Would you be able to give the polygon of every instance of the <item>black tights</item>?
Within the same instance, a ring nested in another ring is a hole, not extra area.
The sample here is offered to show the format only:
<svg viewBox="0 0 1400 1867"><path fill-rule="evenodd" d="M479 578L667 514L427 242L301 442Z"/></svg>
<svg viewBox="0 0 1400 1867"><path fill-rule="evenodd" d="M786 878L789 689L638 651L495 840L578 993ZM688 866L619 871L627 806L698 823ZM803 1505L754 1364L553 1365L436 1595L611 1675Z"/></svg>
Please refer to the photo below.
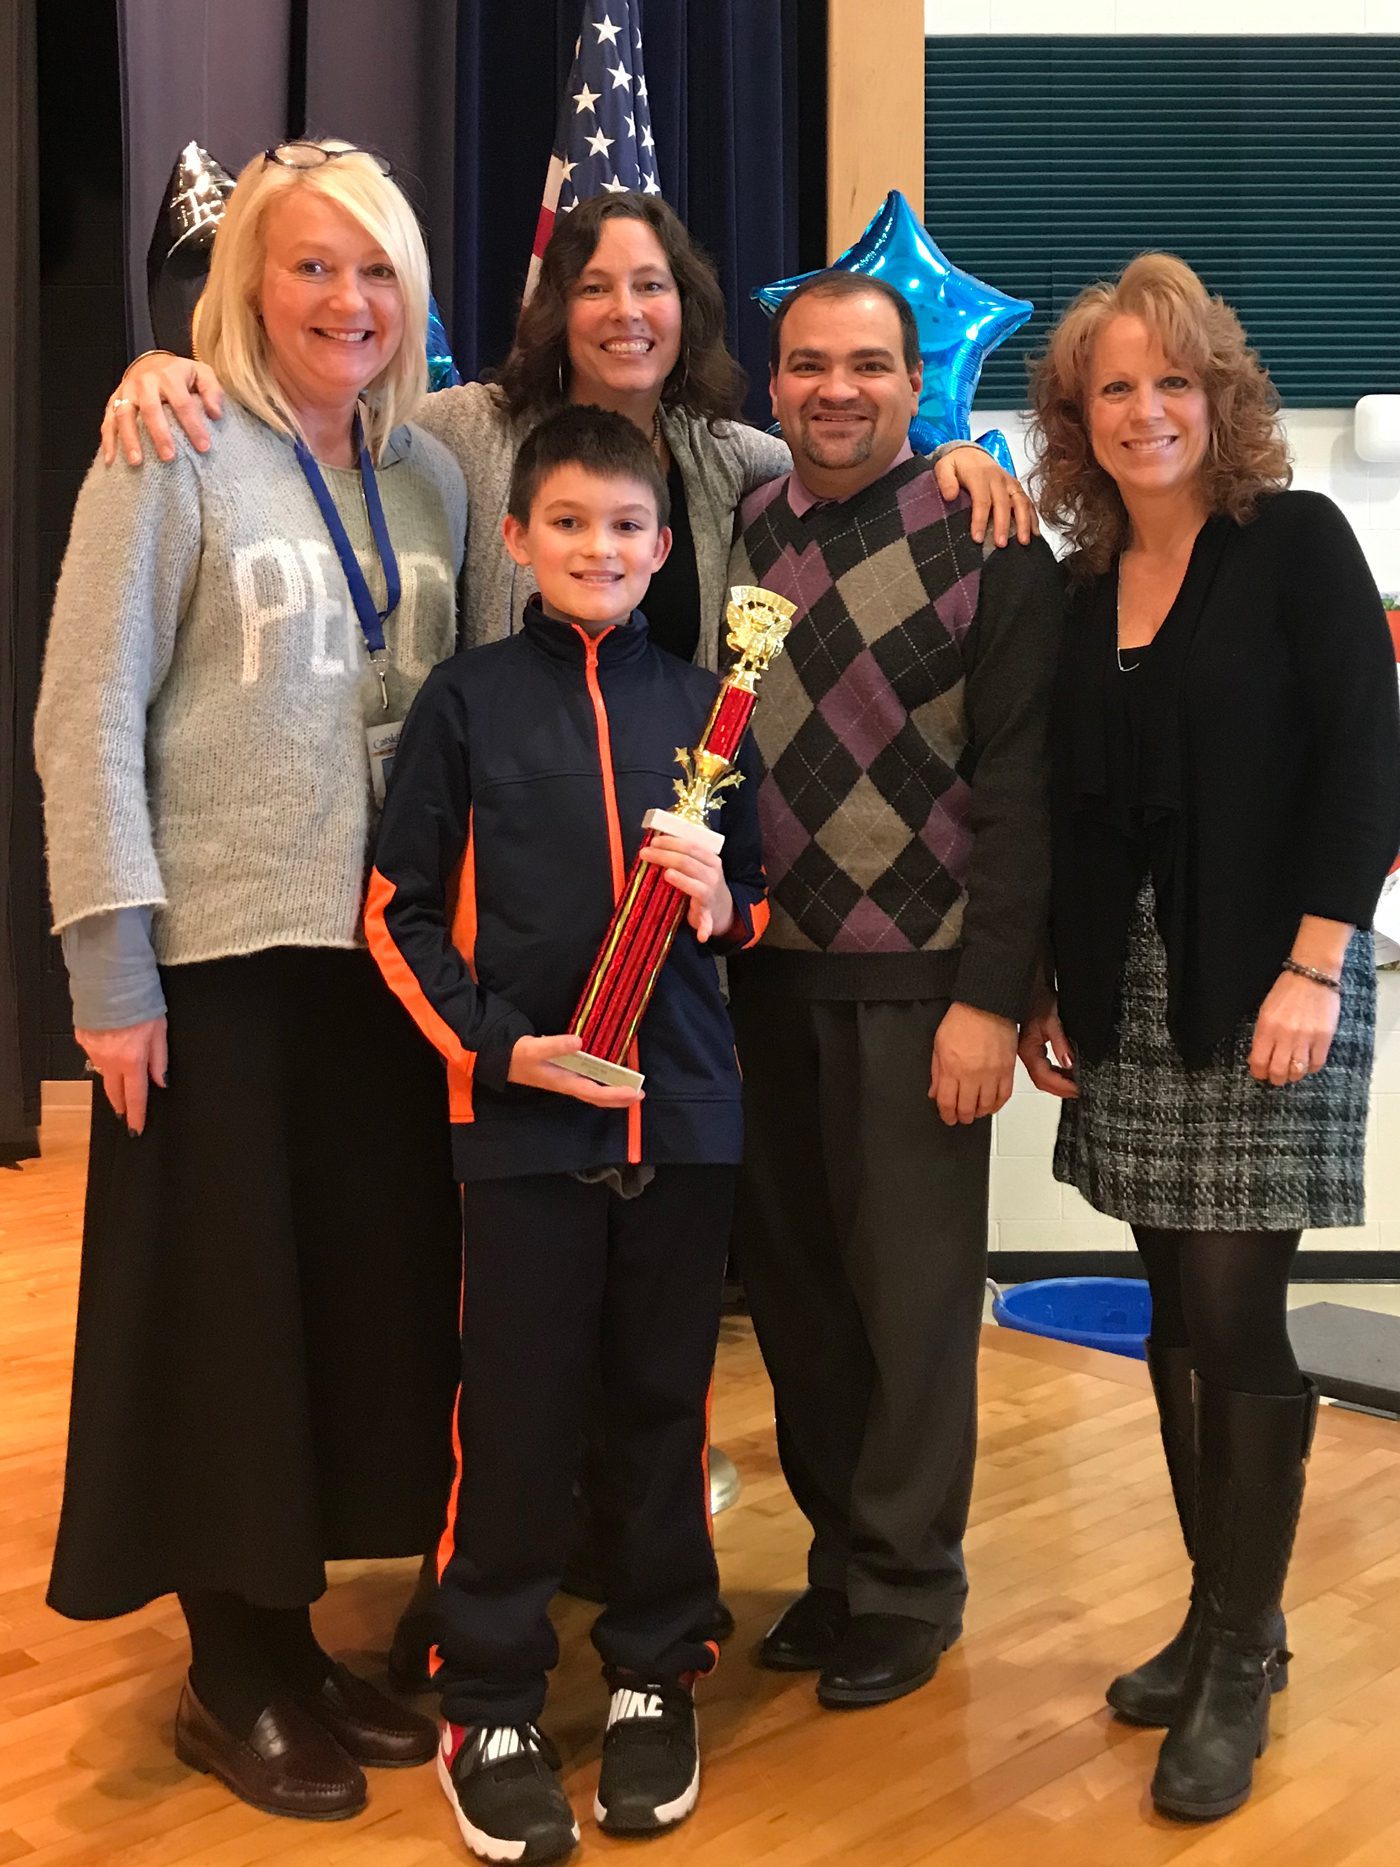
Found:
<svg viewBox="0 0 1400 1867"><path fill-rule="evenodd" d="M324 1680L332 1662L314 1638L309 1609L272 1609L256 1605L235 1594L218 1591L182 1592L178 1597L188 1626L192 1652L191 1679L198 1698L236 1736L246 1739L264 1709L292 1685L313 1690Z"/></svg>
<svg viewBox="0 0 1400 1867"><path fill-rule="evenodd" d="M1286 1328L1286 1296L1290 1270L1300 1237L1298 1231L1212 1232L1166 1230L1133 1226L1134 1237L1145 1267L1152 1297L1151 1339L1157 1347L1190 1347L1196 1372L1212 1384L1240 1392L1285 1395L1303 1392L1303 1384Z"/></svg>

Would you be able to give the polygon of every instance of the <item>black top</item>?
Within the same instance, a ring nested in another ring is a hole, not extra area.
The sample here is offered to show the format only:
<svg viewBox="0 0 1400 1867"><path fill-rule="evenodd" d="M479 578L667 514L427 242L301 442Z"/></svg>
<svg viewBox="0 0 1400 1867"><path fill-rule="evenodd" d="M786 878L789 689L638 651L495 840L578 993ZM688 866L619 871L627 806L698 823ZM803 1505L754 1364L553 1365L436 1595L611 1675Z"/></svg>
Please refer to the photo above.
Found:
<svg viewBox="0 0 1400 1867"><path fill-rule="evenodd" d="M1169 965L1168 1026L1185 1061L1199 1065L1240 1020L1257 1012L1306 913L1368 927L1382 881L1400 843L1400 718L1393 651L1377 589L1355 538L1338 509L1320 494L1271 494L1248 526L1214 516L1197 537L1179 596L1136 671L1122 675L1116 664L1116 570L1072 585L1053 714L1053 951L1064 1027L1088 1060L1103 1056L1112 1042L1116 997L1133 897L1150 868Z"/></svg>
<svg viewBox="0 0 1400 1867"><path fill-rule="evenodd" d="M1114 641L1109 647L1113 670L1106 695L1105 740L1107 794L1127 833L1144 846L1148 832L1143 816L1141 763L1144 712L1163 660L1153 657L1151 643L1119 651L1117 647L1115 626Z"/></svg>
<svg viewBox="0 0 1400 1867"><path fill-rule="evenodd" d="M692 661L699 645L701 617L700 585L684 484L678 465L673 457L667 479L671 508L672 549L664 565L652 578L645 600L645 612L651 642L686 661Z"/></svg>

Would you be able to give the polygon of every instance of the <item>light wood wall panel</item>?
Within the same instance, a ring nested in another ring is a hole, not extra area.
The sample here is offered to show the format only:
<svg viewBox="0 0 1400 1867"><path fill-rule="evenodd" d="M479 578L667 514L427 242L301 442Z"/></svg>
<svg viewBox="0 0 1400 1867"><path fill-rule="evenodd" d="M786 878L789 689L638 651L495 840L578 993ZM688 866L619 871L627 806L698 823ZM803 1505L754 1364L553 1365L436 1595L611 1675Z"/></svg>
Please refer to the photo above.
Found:
<svg viewBox="0 0 1400 1867"><path fill-rule="evenodd" d="M828 255L835 258L859 235L891 187L900 189L922 219L924 187L924 0L828 0Z"/></svg>

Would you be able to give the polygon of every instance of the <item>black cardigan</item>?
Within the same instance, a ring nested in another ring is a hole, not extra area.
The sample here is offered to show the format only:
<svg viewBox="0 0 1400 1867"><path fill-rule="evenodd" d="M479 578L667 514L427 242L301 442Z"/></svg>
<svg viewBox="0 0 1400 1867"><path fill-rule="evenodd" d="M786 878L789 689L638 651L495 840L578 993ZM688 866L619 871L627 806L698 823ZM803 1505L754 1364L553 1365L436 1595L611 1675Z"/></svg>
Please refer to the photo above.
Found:
<svg viewBox="0 0 1400 1867"><path fill-rule="evenodd" d="M1381 885L1400 844L1400 711L1393 651L1378 592L1355 538L1337 507L1318 493L1288 492L1267 496L1249 525L1213 517L1198 536L1182 590L1152 646L1152 684L1143 696L1138 835L1128 834L1106 747L1111 693L1115 669L1117 571L1071 584L1053 715L1052 946L1062 1021L1086 1059L1101 1059L1112 1043L1128 921L1146 861L1153 875L1169 973L1168 1027L1184 1060L1198 1066L1239 1022L1257 1012L1307 913L1368 928Z"/></svg>

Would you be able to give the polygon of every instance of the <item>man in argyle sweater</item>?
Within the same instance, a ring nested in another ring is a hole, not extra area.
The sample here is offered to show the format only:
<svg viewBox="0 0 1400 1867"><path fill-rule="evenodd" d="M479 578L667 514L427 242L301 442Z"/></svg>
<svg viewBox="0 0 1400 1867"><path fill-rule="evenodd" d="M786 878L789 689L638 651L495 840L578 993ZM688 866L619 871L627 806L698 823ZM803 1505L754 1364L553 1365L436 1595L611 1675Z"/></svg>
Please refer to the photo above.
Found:
<svg viewBox="0 0 1400 1867"><path fill-rule="evenodd" d="M923 1685L960 1632L967 1585L962 1553L975 1447L977 1354L985 1278L989 1119L1011 1092L1017 1033L1041 949L1049 878L1045 736L1061 609L1058 572L1043 540L986 550L972 539L966 496L950 504L907 439L921 384L917 329L903 297L883 284L838 271L799 287L773 320L772 401L796 465L741 507L730 582L768 586L799 606L785 654L767 673L754 727L766 770L759 798L772 916L765 942L730 968L749 1139L734 1237L757 1331L774 1387L782 1469L812 1531L806 1589L767 1634L759 1658L774 1669L819 1671L818 1696L828 1706L879 1704Z"/></svg>

